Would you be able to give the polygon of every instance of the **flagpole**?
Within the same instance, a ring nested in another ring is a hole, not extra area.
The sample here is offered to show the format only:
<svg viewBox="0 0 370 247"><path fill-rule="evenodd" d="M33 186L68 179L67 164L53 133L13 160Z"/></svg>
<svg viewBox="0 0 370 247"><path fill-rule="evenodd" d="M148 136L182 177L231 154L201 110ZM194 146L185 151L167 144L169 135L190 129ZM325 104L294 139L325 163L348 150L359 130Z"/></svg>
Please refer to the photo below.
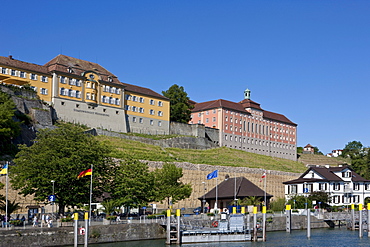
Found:
<svg viewBox="0 0 370 247"><path fill-rule="evenodd" d="M219 211L217 210L218 208L218 176L217 174L216 181L216 195L215 210Z"/></svg>
<svg viewBox="0 0 370 247"><path fill-rule="evenodd" d="M9 165L7 161L6 166L7 166L6 177L6 218L5 216L6 229L8 226L8 177L9 169L8 165Z"/></svg>
<svg viewBox="0 0 370 247"><path fill-rule="evenodd" d="M90 187L90 191L89 206L89 227L91 224L91 211L92 195L92 186L93 170L93 164L91 164L91 174L90 178L91 176Z"/></svg>

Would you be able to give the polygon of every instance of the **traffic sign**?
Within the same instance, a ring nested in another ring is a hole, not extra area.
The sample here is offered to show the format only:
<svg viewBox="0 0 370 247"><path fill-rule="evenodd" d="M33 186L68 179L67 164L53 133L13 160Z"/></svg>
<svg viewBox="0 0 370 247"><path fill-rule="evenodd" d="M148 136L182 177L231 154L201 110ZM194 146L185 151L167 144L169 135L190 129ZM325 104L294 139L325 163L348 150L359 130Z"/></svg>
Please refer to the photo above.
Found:
<svg viewBox="0 0 370 247"><path fill-rule="evenodd" d="M48 198L49 201L51 202L55 202L56 198L56 196L54 195L50 195Z"/></svg>

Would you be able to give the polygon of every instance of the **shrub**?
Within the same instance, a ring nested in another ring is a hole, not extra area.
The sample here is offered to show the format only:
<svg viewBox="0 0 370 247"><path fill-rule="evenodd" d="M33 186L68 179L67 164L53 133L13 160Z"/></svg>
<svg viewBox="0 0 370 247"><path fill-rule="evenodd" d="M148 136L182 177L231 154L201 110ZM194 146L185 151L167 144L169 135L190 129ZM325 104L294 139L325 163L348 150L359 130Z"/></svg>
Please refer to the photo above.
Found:
<svg viewBox="0 0 370 247"><path fill-rule="evenodd" d="M69 217L63 218L62 217L61 222L72 222L73 220L73 218L72 218L68 216Z"/></svg>

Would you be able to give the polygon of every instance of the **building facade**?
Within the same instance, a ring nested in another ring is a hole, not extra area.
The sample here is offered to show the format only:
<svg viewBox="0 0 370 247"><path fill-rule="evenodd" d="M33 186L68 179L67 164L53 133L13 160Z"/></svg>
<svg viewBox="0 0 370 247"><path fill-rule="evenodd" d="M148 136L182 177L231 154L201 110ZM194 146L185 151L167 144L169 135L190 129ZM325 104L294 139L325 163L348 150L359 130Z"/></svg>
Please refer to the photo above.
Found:
<svg viewBox="0 0 370 247"><path fill-rule="evenodd" d="M297 129L297 125L283 115L262 109L259 104L250 99L250 90L246 89L244 93L244 100L237 103L221 99L207 102L196 103L192 111L192 118L189 124L203 124L208 127L216 128L220 130L219 143L223 146L254 153L293 160L297 159L296 145Z"/></svg>
<svg viewBox="0 0 370 247"><path fill-rule="evenodd" d="M364 204L366 198L370 198L370 181L363 178L347 166L330 167L328 166L322 167L318 166L316 167L311 167L297 179L284 182L285 188L285 197L287 201L295 195L308 196L312 192L320 191L328 193L331 199L329 205L334 206L357 204Z"/></svg>
<svg viewBox="0 0 370 247"><path fill-rule="evenodd" d="M28 84L36 91L42 100L52 105L56 111L57 118L64 121L77 123L86 125L90 127L100 128L124 133L132 131L137 132L143 132L151 134L156 133L169 133L169 121L170 117L169 106L169 99L147 88L140 87L125 83L120 82L117 77L99 64L63 55L59 55L43 65L38 65L17 60L11 56L7 57L0 57L0 83L21 86ZM142 103L140 106L136 106L132 98L139 98ZM161 106L144 103L153 101L160 102Z"/></svg>

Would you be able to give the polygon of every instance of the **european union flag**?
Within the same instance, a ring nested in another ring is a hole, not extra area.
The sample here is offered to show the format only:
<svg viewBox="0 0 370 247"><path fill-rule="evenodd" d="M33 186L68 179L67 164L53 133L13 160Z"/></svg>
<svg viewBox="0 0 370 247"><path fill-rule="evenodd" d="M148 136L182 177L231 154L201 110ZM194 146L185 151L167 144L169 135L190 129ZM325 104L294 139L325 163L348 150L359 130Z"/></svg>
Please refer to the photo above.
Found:
<svg viewBox="0 0 370 247"><path fill-rule="evenodd" d="M207 180L215 178L219 177L218 176L218 170L216 170L207 175Z"/></svg>

